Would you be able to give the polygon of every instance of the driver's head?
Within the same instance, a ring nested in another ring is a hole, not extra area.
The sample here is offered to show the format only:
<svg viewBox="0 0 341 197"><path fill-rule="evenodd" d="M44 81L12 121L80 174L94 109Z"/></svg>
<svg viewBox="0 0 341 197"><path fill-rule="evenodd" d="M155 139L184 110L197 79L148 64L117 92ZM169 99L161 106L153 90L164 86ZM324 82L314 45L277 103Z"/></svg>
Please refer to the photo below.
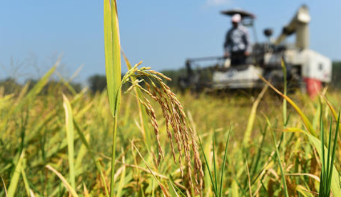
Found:
<svg viewBox="0 0 341 197"><path fill-rule="evenodd" d="M241 20L241 15L239 14L234 14L231 19L232 25L235 27L237 27Z"/></svg>

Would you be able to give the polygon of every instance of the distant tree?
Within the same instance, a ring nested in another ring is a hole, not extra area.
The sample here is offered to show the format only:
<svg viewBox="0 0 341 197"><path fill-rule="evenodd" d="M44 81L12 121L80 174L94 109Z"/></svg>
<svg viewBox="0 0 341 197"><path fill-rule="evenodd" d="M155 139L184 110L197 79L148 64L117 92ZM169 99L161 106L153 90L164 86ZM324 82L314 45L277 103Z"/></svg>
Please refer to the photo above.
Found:
<svg viewBox="0 0 341 197"><path fill-rule="evenodd" d="M341 88L341 62L333 62L332 73L332 79L331 86L335 88Z"/></svg>
<svg viewBox="0 0 341 197"><path fill-rule="evenodd" d="M8 79L2 80L0 82L0 87L3 87L4 89L4 94L9 94L16 93L20 90L22 86L18 83L17 83L15 79L11 78L6 78Z"/></svg>
<svg viewBox="0 0 341 197"><path fill-rule="evenodd" d="M75 82L71 82L70 84L72 87L77 93L81 91L82 89L82 85L79 83Z"/></svg>
<svg viewBox="0 0 341 197"><path fill-rule="evenodd" d="M27 80L26 81L26 85L28 83L29 84L28 87L29 85L28 90L30 90L35 86L38 81L37 79L29 79Z"/></svg>
<svg viewBox="0 0 341 197"><path fill-rule="evenodd" d="M89 78L88 79L89 87L92 92L97 92L97 91L101 92L105 89L107 85L106 81L106 77L105 75L101 75L97 74L95 75L94 75ZM125 85L124 83L122 87L123 91L127 89L130 85L129 83L126 83ZM121 79L123 78L124 74L121 74Z"/></svg>
<svg viewBox="0 0 341 197"><path fill-rule="evenodd" d="M104 75L97 75L99 74L91 76L88 80L89 84L89 87L92 92L98 92L96 91L102 92L106 87L107 86L106 81L106 76Z"/></svg>
<svg viewBox="0 0 341 197"><path fill-rule="evenodd" d="M43 88L40 93L41 94L48 94L52 92L57 92L61 91L65 94L72 93L76 92L77 93L81 91L82 90L82 86L80 83L74 82L70 82L69 84L73 89L75 91L70 92L72 91L67 87L65 86L63 82L55 80L50 80ZM26 84L30 84L28 86L28 91L29 91L37 84L39 80L35 79L28 79L27 81L26 79Z"/></svg>
<svg viewBox="0 0 341 197"><path fill-rule="evenodd" d="M166 81L167 85L173 88L179 88L179 82L178 84L180 77L182 77L186 76L186 70L183 68L175 70L164 70L160 72L162 73L173 80L169 81Z"/></svg>

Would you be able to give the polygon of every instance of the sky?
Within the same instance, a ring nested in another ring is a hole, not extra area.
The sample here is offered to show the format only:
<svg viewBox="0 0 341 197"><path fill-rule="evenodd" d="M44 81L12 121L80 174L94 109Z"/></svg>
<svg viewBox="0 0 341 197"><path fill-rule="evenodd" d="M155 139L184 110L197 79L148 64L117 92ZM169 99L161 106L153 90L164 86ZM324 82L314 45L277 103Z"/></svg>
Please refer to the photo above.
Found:
<svg viewBox="0 0 341 197"><path fill-rule="evenodd" d="M132 64L142 61L144 66L150 66L156 70L177 69L183 67L187 58L211 56L220 56L224 53L222 47L226 32L230 27L230 19L218 13L222 10L238 8L246 10L255 14L257 18L255 24L258 41L264 42L263 29L271 27L274 31L274 37L278 36L283 26L289 22L299 7L306 3L309 8L312 20L309 25L310 31L310 48L334 60L341 60L341 25L339 21L341 17L341 1L337 0L322 1L318 0L288 0L284 1L262 0L179 0L164 1L156 0L118 0L118 6L121 40L122 47ZM41 77L61 55L62 59L58 72L68 78L82 65L82 69L76 78L77 82L85 83L88 77L95 74L105 74L104 57L103 22L103 0L60 0L56 1L36 0L28 1L21 0L17 1L2 1L0 8L0 79L14 77L19 79L36 78ZM122 68L123 73L127 70L124 62ZM255 38L251 35L251 40L255 43Z"/></svg>

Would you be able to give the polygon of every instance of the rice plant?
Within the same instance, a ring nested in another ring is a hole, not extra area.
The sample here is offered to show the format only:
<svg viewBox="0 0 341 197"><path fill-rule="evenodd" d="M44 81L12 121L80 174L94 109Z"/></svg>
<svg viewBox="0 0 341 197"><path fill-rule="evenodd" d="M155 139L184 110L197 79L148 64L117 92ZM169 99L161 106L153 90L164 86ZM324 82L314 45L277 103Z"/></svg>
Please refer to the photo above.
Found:
<svg viewBox="0 0 341 197"><path fill-rule="evenodd" d="M206 166L208 170L208 172L213 190L213 192L216 197L220 197L223 196L223 186L224 172L227 155L227 153L231 128L229 129L227 136L228 134L227 139L225 145L225 150L223 158L223 162L221 166L220 175L217 180L217 177L220 171L217 171L216 166L217 161L215 158L216 153L215 150L215 141L215 137L214 136L212 145L213 161L213 175L212 177L211 171L208 160L204 152L204 149L201 141L198 142L200 142L200 146L204 156ZM220 181L219 185L218 186L218 181Z"/></svg>
<svg viewBox="0 0 341 197"><path fill-rule="evenodd" d="M338 136L340 119L340 112L337 119L335 133L333 137L332 136L332 119L330 119L329 136L327 143L327 148L325 151L325 135L322 117L322 109L321 107L320 120L320 124L321 146L321 150L322 154L321 159L321 165L322 163L321 170L320 180L319 195L321 197L325 197L330 196L331 192L331 188L333 173L333 168L335 157L335 151L336 149Z"/></svg>
<svg viewBox="0 0 341 197"><path fill-rule="evenodd" d="M267 86L255 97L251 95L227 96L223 98L203 94L196 97L189 93L174 95L176 91L167 86L167 81L172 80L161 73L139 63L132 66L125 54L123 57L129 70L121 79L122 54L119 36L117 6L115 1L104 0L104 26L107 91L91 93L85 88L79 92L75 91L70 84L70 80L57 75L62 80L54 85L48 85L49 79L56 71L60 60L30 89L28 83L11 94L5 94L4 87L0 87L0 196L168 196L299 196L341 196L341 189L339 183L339 175L341 152L338 146L340 142L339 121L340 117L334 107L339 107L340 91L322 91L318 102L298 92L289 94L286 89L282 93L265 80ZM270 93L271 89L278 94L280 98ZM286 73L284 63L282 72Z"/></svg>
<svg viewBox="0 0 341 197"><path fill-rule="evenodd" d="M116 141L117 125L117 121L119 114L121 98L121 87L131 79L135 79L128 91L135 87L155 101L160 104L165 121L167 134L170 141L174 162L179 162L181 174L183 175L182 161L183 153L187 163L186 165L191 185L194 189L192 175L191 151L193 151L194 165L194 172L196 178L195 182L199 184L195 186L196 194L201 192L203 173L201 167L201 163L197 148L195 136L191 128L187 126L185 113L182 106L172 91L163 81L163 79L172 80L162 74L147 67L137 68L141 63L137 64L126 73L122 80L120 79L121 71L121 56L117 10L117 5L115 0L110 1L106 0L104 4L104 24L106 64L107 87L109 99L110 109L114 119L112 159L110 196L114 197L114 180ZM158 157L157 164L164 156L160 141L160 133L154 110L149 100L144 96L140 94L138 98L139 103L145 107L147 115L150 117L157 143L158 151ZM179 151L179 158L177 161L175 154L175 150L173 142L173 135ZM146 77L149 81L136 79L138 77ZM143 88L139 83L144 82L148 89ZM171 132L169 126L173 127L173 134Z"/></svg>

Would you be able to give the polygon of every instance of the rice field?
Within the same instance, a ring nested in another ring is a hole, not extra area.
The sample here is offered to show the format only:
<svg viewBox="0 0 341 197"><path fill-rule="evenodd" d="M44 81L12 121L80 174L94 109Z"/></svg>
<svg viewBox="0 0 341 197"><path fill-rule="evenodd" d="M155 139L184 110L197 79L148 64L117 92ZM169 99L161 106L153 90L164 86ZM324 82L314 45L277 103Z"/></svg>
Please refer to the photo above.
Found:
<svg viewBox="0 0 341 197"><path fill-rule="evenodd" d="M68 94L63 98L64 83L49 88L48 94L40 95L37 88L25 93L25 88L13 95L1 95L1 140L0 171L3 182L0 196L6 196L4 188L6 185L8 196L18 196L67 196L70 192L65 186L64 180L74 185L73 189L78 196L106 196L109 189L113 123L106 91L93 95L85 90L76 94ZM253 111L256 98L252 96L246 96L217 98L209 95L201 95L198 99L189 94L177 95L186 113L188 123L201 140L202 146L199 153L204 173L202 189L202 196L213 196L215 191L205 162L209 164L212 177L217 176L218 187L222 189L222 196L284 196L285 188L281 178L284 174L286 185L289 196L314 196L318 193L321 169L321 158L316 147L303 132L285 133L284 128L306 129L301 118L292 107L288 106L288 123L284 127L282 109L282 98L266 93L260 101L258 107ZM157 141L150 118L146 118L147 124L144 132L141 125L139 109L135 96L130 93L122 94L121 112L117 122L116 157L114 179L116 196L188 196L195 196L185 166L185 158L182 158L184 172L182 176L179 164L174 162L172 151L161 109L156 102L152 102L160 132L160 145L165 157L158 163L158 148ZM291 96L310 121L313 128L320 137L320 106L318 100L312 101L305 95L295 94ZM73 139L70 143L68 123L65 119L66 111L63 106L68 102L72 109ZM322 118L327 132L330 123L335 127L335 121L330 122L329 117L333 115L324 103ZM338 106L339 93L326 94L333 106ZM222 185L219 179L226 147L227 152ZM339 160L341 152L337 147L335 163L336 169L340 169ZM229 142L227 147L226 141L230 133ZM73 175L75 182L70 182ZM176 159L180 156L176 151ZM280 161L276 152L277 147Z"/></svg>
<svg viewBox="0 0 341 197"><path fill-rule="evenodd" d="M168 77L140 64L133 66L123 54L128 71L121 79L121 58L118 22L115 1L104 1L104 21L107 85L107 90L93 94L85 88L80 92L76 92L69 83L65 81L46 87L49 79L55 72L58 62L29 90L29 83L13 94L5 94L5 87L0 87L0 171L1 183L0 196L162 196L229 196L233 197L246 196L300 196L304 197L321 196L341 196L340 177L339 177L341 157L339 123L340 92L325 89L317 98L311 99L306 95L298 92L287 95L285 87L283 94L269 84L261 91L256 94L244 94L219 96L202 94L194 96L189 93L176 94L166 84ZM121 89L126 84L128 88Z"/></svg>

